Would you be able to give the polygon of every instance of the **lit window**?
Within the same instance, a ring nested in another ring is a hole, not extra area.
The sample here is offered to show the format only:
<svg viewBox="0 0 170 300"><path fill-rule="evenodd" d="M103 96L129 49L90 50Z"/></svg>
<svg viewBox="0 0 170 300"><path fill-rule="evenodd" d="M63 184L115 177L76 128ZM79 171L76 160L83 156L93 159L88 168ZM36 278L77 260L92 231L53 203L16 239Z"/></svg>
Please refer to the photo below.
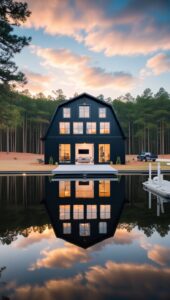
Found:
<svg viewBox="0 0 170 300"><path fill-rule="evenodd" d="M83 134L83 123L81 122L74 122L73 125L73 133L76 134Z"/></svg>
<svg viewBox="0 0 170 300"><path fill-rule="evenodd" d="M62 220L69 220L70 218L70 205L60 205L59 208L59 219Z"/></svg>
<svg viewBox="0 0 170 300"><path fill-rule="evenodd" d="M110 132L110 123L108 122L100 122L100 133L103 134L109 134Z"/></svg>
<svg viewBox="0 0 170 300"><path fill-rule="evenodd" d="M70 118L71 114L70 108L63 108L63 117L66 118Z"/></svg>
<svg viewBox="0 0 170 300"><path fill-rule="evenodd" d="M110 161L110 144L99 144L99 163L104 163Z"/></svg>
<svg viewBox="0 0 170 300"><path fill-rule="evenodd" d="M110 219L111 214L110 211L110 205L100 205L100 218L103 219Z"/></svg>
<svg viewBox="0 0 170 300"><path fill-rule="evenodd" d="M68 122L61 122L59 123L60 127L59 130L60 128L60 134L70 134L70 123Z"/></svg>
<svg viewBox="0 0 170 300"><path fill-rule="evenodd" d="M61 163L65 163L63 162L67 163L71 161L71 155L70 144L59 144L59 162Z"/></svg>
<svg viewBox="0 0 170 300"><path fill-rule="evenodd" d="M102 197L110 197L110 181L108 180L100 180L99 183L99 196Z"/></svg>
<svg viewBox="0 0 170 300"><path fill-rule="evenodd" d="M99 222L99 233L102 234L106 234L107 232L107 223L105 222Z"/></svg>
<svg viewBox="0 0 170 300"><path fill-rule="evenodd" d="M79 226L80 232L80 236L89 236L90 234L90 224L88 223L83 223L79 225L80 227Z"/></svg>
<svg viewBox="0 0 170 300"><path fill-rule="evenodd" d="M71 223L63 223L63 233L66 234L71 234Z"/></svg>
<svg viewBox="0 0 170 300"><path fill-rule="evenodd" d="M84 205L74 205L73 208L73 218L76 219L83 219L84 217Z"/></svg>
<svg viewBox="0 0 170 300"><path fill-rule="evenodd" d="M106 118L106 108L99 108L99 118Z"/></svg>
<svg viewBox="0 0 170 300"><path fill-rule="evenodd" d="M96 134L96 122L87 122L86 127L86 133L89 134Z"/></svg>
<svg viewBox="0 0 170 300"><path fill-rule="evenodd" d="M71 195L71 185L70 181L59 181L59 197L63 198L68 197L72 196Z"/></svg>
<svg viewBox="0 0 170 300"><path fill-rule="evenodd" d="M89 118L90 112L90 110L89 106L79 106L79 117L82 118Z"/></svg>
<svg viewBox="0 0 170 300"><path fill-rule="evenodd" d="M80 181L76 181L76 186L75 197L78 198L94 198L94 181L90 180L92 181L83 181L85 182Z"/></svg>
<svg viewBox="0 0 170 300"><path fill-rule="evenodd" d="M87 205L87 219L96 219L97 217L97 206L95 205Z"/></svg>

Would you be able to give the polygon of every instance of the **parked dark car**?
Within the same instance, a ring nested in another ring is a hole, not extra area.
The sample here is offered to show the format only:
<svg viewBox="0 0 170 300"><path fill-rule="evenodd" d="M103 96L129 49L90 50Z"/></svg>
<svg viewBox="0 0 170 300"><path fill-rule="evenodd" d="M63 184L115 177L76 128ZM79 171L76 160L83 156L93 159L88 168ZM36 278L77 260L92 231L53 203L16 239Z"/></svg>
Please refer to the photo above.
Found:
<svg viewBox="0 0 170 300"><path fill-rule="evenodd" d="M158 159L158 156L150 152L141 152L141 154L137 155L137 160L140 161L154 161L152 162L156 161L157 157Z"/></svg>

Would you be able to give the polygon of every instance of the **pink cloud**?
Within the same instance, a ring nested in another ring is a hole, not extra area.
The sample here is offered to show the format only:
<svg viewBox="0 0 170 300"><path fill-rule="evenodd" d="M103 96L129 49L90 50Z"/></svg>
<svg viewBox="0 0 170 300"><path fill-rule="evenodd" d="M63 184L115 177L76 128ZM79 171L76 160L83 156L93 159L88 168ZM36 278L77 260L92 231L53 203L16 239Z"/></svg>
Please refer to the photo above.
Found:
<svg viewBox="0 0 170 300"><path fill-rule="evenodd" d="M170 248L169 248L162 246L158 245L154 245L148 252L148 258L149 258L159 264L163 266L169 264L170 264Z"/></svg>
<svg viewBox="0 0 170 300"><path fill-rule="evenodd" d="M49 1L47 5L45 0L27 0L32 14L24 26L37 28L38 29L42 28L47 33L53 35L63 35L72 37L80 42L83 42L87 47L93 51L98 52L103 51L107 56L118 55L126 55L147 54L156 51L170 49L169 28L168 22L162 25L153 13L161 10L165 14L168 8L159 1L154 5L149 1L142 1L142 5L136 5L135 1L129 1L129 4L124 8L117 11L111 8L108 14L109 8L113 2L108 0L107 7L103 1L98 2L88 0L86 1L74 0L76 1L66 0L61 1L57 0Z"/></svg>
<svg viewBox="0 0 170 300"><path fill-rule="evenodd" d="M136 80L131 74L123 72L106 72L104 69L91 66L90 63L90 57L86 56L75 54L68 50L64 49L55 49L57 50L46 48L42 48L33 46L31 51L43 59L43 65L48 66L59 69L62 68L67 76L72 81L79 82L81 86L93 88L109 87L110 85L114 89L120 89L128 90L132 88Z"/></svg>
<svg viewBox="0 0 170 300"><path fill-rule="evenodd" d="M24 74L25 74L27 79L27 84L23 87L27 89L28 89L34 94L41 92L49 92L49 87L51 82L52 83L54 79L55 78L51 75L46 75L34 72L27 70L23 70ZM19 90L22 90L20 89L22 88L18 87Z"/></svg>
<svg viewBox="0 0 170 300"><path fill-rule="evenodd" d="M45 250L41 253L44 257L40 259L37 260L35 264L33 264L30 268L30 270L33 270L41 268L53 268L57 267L64 268L69 268L74 264L78 262L84 263L88 261L89 260L89 256L87 251L76 246L67 244L67 246L63 248L61 248L50 250Z"/></svg>
<svg viewBox="0 0 170 300"><path fill-rule="evenodd" d="M146 67L153 71L154 74L157 75L158 75L165 72L170 72L170 54L159 53L151 58L147 61Z"/></svg>
<svg viewBox="0 0 170 300"><path fill-rule="evenodd" d="M14 247L24 249L34 244L36 244L44 240L52 241L52 240L56 239L54 233L52 229L49 229L47 228L41 233L33 231L35 230L31 227L27 229L30 231L29 236L29 238L22 237L13 243L13 245Z"/></svg>

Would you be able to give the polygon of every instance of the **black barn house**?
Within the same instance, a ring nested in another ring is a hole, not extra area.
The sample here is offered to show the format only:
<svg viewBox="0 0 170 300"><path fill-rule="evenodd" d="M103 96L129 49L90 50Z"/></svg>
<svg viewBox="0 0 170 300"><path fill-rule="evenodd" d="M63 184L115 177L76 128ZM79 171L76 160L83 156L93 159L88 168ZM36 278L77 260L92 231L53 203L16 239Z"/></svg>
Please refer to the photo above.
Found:
<svg viewBox="0 0 170 300"><path fill-rule="evenodd" d="M118 159L123 165L125 162L125 137L123 131L111 105L85 93L70 100L66 101L58 106L47 131L43 139L45 144L45 163L48 164L51 159L60 164L77 164L81 163L100 164L104 164L112 162L115 163Z"/></svg>

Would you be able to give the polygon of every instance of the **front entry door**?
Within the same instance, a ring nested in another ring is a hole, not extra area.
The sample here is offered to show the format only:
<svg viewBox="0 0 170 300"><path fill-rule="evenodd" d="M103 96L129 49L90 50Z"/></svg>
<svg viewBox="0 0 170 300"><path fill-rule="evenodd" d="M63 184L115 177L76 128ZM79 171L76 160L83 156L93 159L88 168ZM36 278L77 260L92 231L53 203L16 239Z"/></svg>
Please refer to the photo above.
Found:
<svg viewBox="0 0 170 300"><path fill-rule="evenodd" d="M75 145L75 160L76 164L93 164L94 162L94 144L82 143L80 143Z"/></svg>

